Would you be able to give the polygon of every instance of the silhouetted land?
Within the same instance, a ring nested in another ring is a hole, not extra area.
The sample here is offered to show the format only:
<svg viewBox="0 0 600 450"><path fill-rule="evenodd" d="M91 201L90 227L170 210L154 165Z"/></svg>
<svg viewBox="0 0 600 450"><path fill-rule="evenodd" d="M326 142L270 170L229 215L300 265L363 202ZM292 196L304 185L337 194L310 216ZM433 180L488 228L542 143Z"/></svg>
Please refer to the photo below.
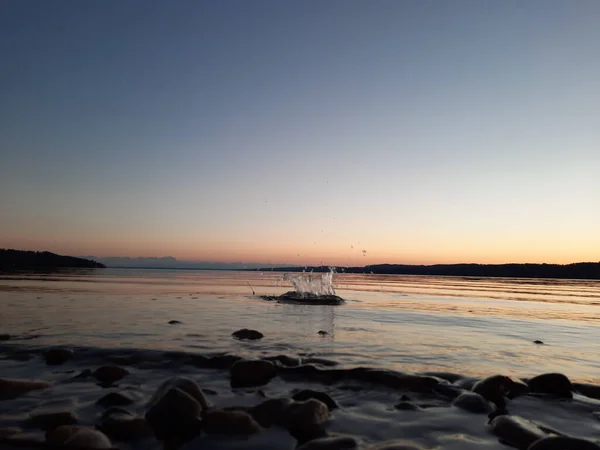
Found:
<svg viewBox="0 0 600 450"><path fill-rule="evenodd" d="M49 252L42 252L26 251L7 249L0 249L0 271L31 270L47 269L66 268L104 268L104 265L94 261L86 259L59 255Z"/></svg>
<svg viewBox="0 0 600 450"><path fill-rule="evenodd" d="M350 267L338 268L337 272L352 273L393 274L416 275L459 276L484 277L546 278L573 279L600 279L600 262L583 262L562 265L556 264L451 264L425 265L409 265L387 264L370 265L361 267ZM305 267L299 267L264 268L258 270L269 271L301 272L303 271L326 272L331 269L325 266Z"/></svg>

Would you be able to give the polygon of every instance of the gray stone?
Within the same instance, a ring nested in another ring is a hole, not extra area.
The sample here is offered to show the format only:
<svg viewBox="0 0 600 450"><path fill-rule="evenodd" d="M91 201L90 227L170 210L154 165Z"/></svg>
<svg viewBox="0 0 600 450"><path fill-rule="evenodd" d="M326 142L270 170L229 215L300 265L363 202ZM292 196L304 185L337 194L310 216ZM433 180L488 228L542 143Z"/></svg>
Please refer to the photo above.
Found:
<svg viewBox="0 0 600 450"><path fill-rule="evenodd" d="M489 414L493 409L489 402L479 394L472 392L465 392L454 400L452 404L457 407L473 413Z"/></svg>

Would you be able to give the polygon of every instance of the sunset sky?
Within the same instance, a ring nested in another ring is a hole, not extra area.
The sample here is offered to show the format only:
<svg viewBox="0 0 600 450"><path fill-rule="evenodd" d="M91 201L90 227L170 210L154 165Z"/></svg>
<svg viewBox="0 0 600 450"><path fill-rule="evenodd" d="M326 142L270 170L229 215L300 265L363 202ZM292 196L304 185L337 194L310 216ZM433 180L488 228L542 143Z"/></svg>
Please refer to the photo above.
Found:
<svg viewBox="0 0 600 450"><path fill-rule="evenodd" d="M75 255L118 256L172 256L184 260L353 265L382 263L525 262L600 261L600 2L596 0L471 1L383 0L121 1L4 0L0 5L0 246Z"/></svg>

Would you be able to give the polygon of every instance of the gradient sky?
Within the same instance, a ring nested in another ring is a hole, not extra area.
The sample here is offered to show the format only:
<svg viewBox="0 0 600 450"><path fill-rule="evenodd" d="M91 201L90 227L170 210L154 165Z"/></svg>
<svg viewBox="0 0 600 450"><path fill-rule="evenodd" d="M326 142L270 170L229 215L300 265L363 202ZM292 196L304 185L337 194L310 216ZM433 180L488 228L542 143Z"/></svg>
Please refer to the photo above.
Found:
<svg viewBox="0 0 600 450"><path fill-rule="evenodd" d="M0 247L47 250L70 255L125 256L174 256L179 259L314 264L343 264L467 262L564 262L600 260L600 5L597 0L469 1L385 0L229 1L85 1L3 0L0 9Z"/></svg>

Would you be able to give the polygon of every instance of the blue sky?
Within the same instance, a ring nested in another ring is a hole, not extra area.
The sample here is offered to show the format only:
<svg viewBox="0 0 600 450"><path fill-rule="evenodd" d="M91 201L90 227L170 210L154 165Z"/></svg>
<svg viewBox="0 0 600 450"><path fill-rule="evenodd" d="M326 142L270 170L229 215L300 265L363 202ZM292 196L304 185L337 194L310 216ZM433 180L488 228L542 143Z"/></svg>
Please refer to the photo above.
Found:
<svg viewBox="0 0 600 450"><path fill-rule="evenodd" d="M600 3L593 1L484 2L480 1L219 1L108 1L100 2L8 0L0 5L0 208L0 246L56 251L60 253L132 256L173 256L184 259L338 264L531 261L562 262L600 259L600 58Z"/></svg>

